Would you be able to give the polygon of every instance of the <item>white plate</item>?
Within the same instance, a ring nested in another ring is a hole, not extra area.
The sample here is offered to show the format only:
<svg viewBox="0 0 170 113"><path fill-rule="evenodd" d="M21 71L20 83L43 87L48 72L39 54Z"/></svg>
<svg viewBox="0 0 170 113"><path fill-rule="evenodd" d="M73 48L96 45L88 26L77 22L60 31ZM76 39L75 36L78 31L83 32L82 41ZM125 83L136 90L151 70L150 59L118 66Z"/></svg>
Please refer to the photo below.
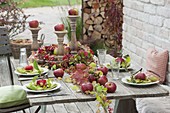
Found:
<svg viewBox="0 0 170 113"><path fill-rule="evenodd" d="M59 89L61 86L61 84L56 82L53 82L53 84L57 84L58 85L54 88L49 90L32 90L27 88L27 87L29 84L30 83L23 85L23 89L28 92L37 93L41 93L53 91Z"/></svg>
<svg viewBox="0 0 170 113"><path fill-rule="evenodd" d="M139 86L144 86L151 85L159 83L159 81L152 82L148 83L137 83L139 84L135 83L132 83L127 81L127 79L130 79L130 76L127 76L123 78L122 77L121 81L126 84L130 85Z"/></svg>
<svg viewBox="0 0 170 113"><path fill-rule="evenodd" d="M102 64L109 69L111 69L110 65L111 64L107 63ZM125 71L125 68L121 68L118 70ZM132 70L132 68L130 67L128 67L128 70ZM113 67L113 69L117 69L115 68Z"/></svg>
<svg viewBox="0 0 170 113"><path fill-rule="evenodd" d="M13 72L18 75L25 76L35 76L39 74L37 73L30 74L32 73L26 74L20 73L16 70ZM43 71L41 74L44 74L48 72L49 70L46 68L40 68L44 70Z"/></svg>

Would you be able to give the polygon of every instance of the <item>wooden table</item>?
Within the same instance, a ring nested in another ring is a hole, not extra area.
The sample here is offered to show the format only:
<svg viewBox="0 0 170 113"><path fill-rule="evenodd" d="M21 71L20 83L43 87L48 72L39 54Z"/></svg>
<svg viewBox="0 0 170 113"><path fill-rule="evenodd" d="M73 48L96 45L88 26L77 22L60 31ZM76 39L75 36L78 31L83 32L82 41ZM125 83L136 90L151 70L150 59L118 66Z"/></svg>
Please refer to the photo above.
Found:
<svg viewBox="0 0 170 113"><path fill-rule="evenodd" d="M68 94L66 95L54 96L50 96L33 98L29 98L30 104L33 106L41 105L42 107L42 113L45 113L46 111L46 105L60 103L65 103L80 102L95 101L96 98L93 96L88 95L78 92L80 93L78 93L74 91L70 88L73 84L71 83L66 83L62 80L58 80L57 83L58 81L61 85L61 88L58 90L52 92L44 93L42 94ZM115 93L108 93L107 96L110 99L116 99L115 103L114 112L115 113L117 113L117 109L119 104L119 101L125 99L139 98L154 97L168 96L169 92L163 88L159 85L152 85L145 87L135 87L124 84L119 80L115 81L114 82L116 83L117 87L117 89ZM30 80L20 80L24 78L19 77L20 81L22 85L30 82ZM41 95L39 94L28 93L28 96L37 95ZM110 73L108 75L109 81L113 81L111 78ZM50 70L49 75L49 76L53 76L52 72ZM128 73L122 73L121 76L123 76L127 74ZM65 76L68 76L66 73Z"/></svg>

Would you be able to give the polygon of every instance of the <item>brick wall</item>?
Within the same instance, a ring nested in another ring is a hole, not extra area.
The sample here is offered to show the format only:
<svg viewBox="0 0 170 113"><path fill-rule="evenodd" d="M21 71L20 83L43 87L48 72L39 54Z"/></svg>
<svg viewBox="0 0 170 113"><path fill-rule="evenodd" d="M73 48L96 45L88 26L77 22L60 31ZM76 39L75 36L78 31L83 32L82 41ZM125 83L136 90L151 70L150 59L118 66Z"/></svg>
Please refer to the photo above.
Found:
<svg viewBox="0 0 170 113"><path fill-rule="evenodd" d="M154 47L158 50L160 51L163 49L168 49L169 52L170 50L170 0L124 0L124 7L123 11L124 15L123 34L123 40L124 52L130 54L130 55L132 59L132 63L136 63L134 64L139 66L146 67L145 65L146 57L146 50L150 47ZM168 64L167 75L167 82L170 86L170 60ZM169 55L170 57L170 52Z"/></svg>

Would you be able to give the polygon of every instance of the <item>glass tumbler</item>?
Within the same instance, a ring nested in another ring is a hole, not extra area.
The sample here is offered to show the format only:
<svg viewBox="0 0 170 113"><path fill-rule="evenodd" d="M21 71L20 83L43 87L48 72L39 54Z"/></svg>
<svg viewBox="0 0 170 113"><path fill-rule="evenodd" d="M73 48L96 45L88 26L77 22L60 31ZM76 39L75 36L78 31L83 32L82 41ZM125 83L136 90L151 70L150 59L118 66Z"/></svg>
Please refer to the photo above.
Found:
<svg viewBox="0 0 170 113"><path fill-rule="evenodd" d="M99 62L99 65L103 65L105 63L106 55L106 51L108 50L104 49L97 49L97 54Z"/></svg>
<svg viewBox="0 0 170 113"><path fill-rule="evenodd" d="M112 76L114 80L116 80L120 79L119 73L120 75L119 71L120 73L120 62L115 62L111 61L110 63L111 71Z"/></svg>
<svg viewBox="0 0 170 113"><path fill-rule="evenodd" d="M24 67L27 65L28 65L27 56L26 52L26 48L20 48L20 55L19 62L19 66Z"/></svg>

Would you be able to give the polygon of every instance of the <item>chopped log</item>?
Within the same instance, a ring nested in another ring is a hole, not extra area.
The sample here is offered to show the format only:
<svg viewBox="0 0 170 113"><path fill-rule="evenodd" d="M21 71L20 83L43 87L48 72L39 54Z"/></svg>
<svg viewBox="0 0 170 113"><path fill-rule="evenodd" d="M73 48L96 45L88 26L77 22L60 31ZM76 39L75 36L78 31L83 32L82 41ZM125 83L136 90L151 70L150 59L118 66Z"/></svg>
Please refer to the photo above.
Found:
<svg viewBox="0 0 170 113"><path fill-rule="evenodd" d="M102 30L102 26L100 25L94 25L94 29L99 32L103 31Z"/></svg>
<svg viewBox="0 0 170 113"><path fill-rule="evenodd" d="M96 19L95 17L94 24L101 24L103 22L103 18L101 16L98 16Z"/></svg>
<svg viewBox="0 0 170 113"><path fill-rule="evenodd" d="M92 7L92 3L93 2L89 1L87 2L88 6Z"/></svg>
<svg viewBox="0 0 170 113"><path fill-rule="evenodd" d="M106 7L101 7L100 10L100 12L104 12L105 8Z"/></svg>
<svg viewBox="0 0 170 113"><path fill-rule="evenodd" d="M83 40L87 40L88 39L87 35L84 34L83 39Z"/></svg>
<svg viewBox="0 0 170 113"><path fill-rule="evenodd" d="M90 25L88 30L91 31L93 31L93 27L94 26Z"/></svg>
<svg viewBox="0 0 170 113"><path fill-rule="evenodd" d="M83 28L83 34L87 33L86 32L86 30L84 26Z"/></svg>
<svg viewBox="0 0 170 113"><path fill-rule="evenodd" d="M101 34L107 34L107 31L103 29L102 28Z"/></svg>
<svg viewBox="0 0 170 113"><path fill-rule="evenodd" d="M103 3L102 2L101 7L105 7L107 4L108 3Z"/></svg>
<svg viewBox="0 0 170 113"><path fill-rule="evenodd" d="M89 13L91 13L91 9L89 8L84 8L84 12L83 13L91 14Z"/></svg>
<svg viewBox="0 0 170 113"><path fill-rule="evenodd" d="M84 12L83 18L83 22L84 22L89 19L89 14L85 13Z"/></svg>
<svg viewBox="0 0 170 113"><path fill-rule="evenodd" d="M88 36L91 36L93 32L92 31L88 31Z"/></svg>
<svg viewBox="0 0 170 113"><path fill-rule="evenodd" d="M90 19L88 19L85 23L91 25L95 23Z"/></svg>
<svg viewBox="0 0 170 113"><path fill-rule="evenodd" d="M99 12L95 12L95 17L97 17L100 13Z"/></svg>
<svg viewBox="0 0 170 113"><path fill-rule="evenodd" d="M93 20L95 19L93 15L90 16L91 20L95 21Z"/></svg>
<svg viewBox="0 0 170 113"><path fill-rule="evenodd" d="M105 15L105 12L101 12L100 15L104 18L105 18L104 13Z"/></svg>
<svg viewBox="0 0 170 113"><path fill-rule="evenodd" d="M96 40L97 39L101 39L101 33L99 32L94 30L94 31L91 36L92 36L92 38Z"/></svg>
<svg viewBox="0 0 170 113"><path fill-rule="evenodd" d="M89 29L89 26L91 25L85 24L84 23L84 28L87 29Z"/></svg>

